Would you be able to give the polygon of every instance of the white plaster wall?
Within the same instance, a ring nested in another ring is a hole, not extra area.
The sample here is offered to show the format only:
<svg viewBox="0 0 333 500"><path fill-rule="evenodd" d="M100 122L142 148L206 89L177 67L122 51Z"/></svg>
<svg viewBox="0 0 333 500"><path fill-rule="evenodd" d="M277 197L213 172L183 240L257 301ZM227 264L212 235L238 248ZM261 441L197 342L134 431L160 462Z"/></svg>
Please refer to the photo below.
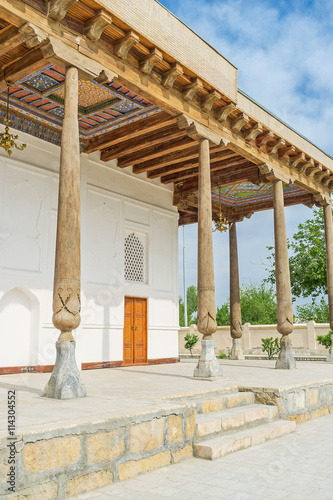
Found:
<svg viewBox="0 0 333 500"><path fill-rule="evenodd" d="M76 333L78 365L89 362L118 361L123 359L123 333L124 295L146 297L148 301L148 359L178 357L178 318L177 237L178 213L172 205L172 189L155 181L148 181L145 175L134 176L129 168L120 170L114 161L103 164L96 153L88 156L81 154L81 202L82 224L81 240L82 256L82 322ZM52 294L57 208L59 147L20 133L20 138L29 144L24 152L16 151L10 159L0 150L0 367L55 364L55 344L58 334L52 324ZM145 246L145 272L144 283L124 282L124 239L126 234L134 231Z"/></svg>

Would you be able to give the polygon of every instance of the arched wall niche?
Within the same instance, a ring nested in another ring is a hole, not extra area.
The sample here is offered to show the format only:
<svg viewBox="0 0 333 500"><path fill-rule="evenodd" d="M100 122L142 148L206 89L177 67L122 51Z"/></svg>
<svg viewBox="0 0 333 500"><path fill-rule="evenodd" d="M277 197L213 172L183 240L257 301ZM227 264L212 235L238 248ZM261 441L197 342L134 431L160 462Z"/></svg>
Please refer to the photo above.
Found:
<svg viewBox="0 0 333 500"><path fill-rule="evenodd" d="M0 300L0 367L29 366L38 364L39 317L39 302L37 298L31 291L24 287L15 287L8 291Z"/></svg>

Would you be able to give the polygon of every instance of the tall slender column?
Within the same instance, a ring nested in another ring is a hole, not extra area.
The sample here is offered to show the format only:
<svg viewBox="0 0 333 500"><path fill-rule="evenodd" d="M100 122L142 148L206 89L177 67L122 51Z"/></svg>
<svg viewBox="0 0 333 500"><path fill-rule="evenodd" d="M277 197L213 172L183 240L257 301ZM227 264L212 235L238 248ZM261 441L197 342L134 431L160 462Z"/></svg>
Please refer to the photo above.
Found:
<svg viewBox="0 0 333 500"><path fill-rule="evenodd" d="M232 339L232 347L230 355L231 359L239 360L244 359L244 356L241 345L242 331L242 324L240 298L239 275L237 240L236 223L233 223L229 230L229 245L230 267L230 331Z"/></svg>
<svg viewBox="0 0 333 500"><path fill-rule="evenodd" d="M332 212L332 208L331 204L326 204L323 209L324 213L325 232L326 250L327 274L327 282L328 296L329 310L330 328L333 332L333 233ZM333 346L331 346L328 354L327 361L333 362ZM331 335L332 341L333 343L333 335Z"/></svg>
<svg viewBox="0 0 333 500"><path fill-rule="evenodd" d="M277 331L283 335L280 342L281 350L275 367L279 369L295 369L296 365L291 345L291 340L289 336L293 331L293 315L290 276L288 253L287 239L284 208L283 184L281 180L276 180L273 182L274 204L274 225L275 247L276 292L277 302Z"/></svg>
<svg viewBox="0 0 333 500"><path fill-rule="evenodd" d="M86 396L86 391L75 361L75 344L72 331L80 325L80 156L78 118L78 70L74 67L67 67L65 81L64 120L63 118L60 166L57 228L53 304L53 324L61 332L56 345L57 356L54 369L44 391L44 396L59 399L77 398Z"/></svg>
<svg viewBox="0 0 333 500"><path fill-rule="evenodd" d="M221 376L222 372L214 352L214 341L212 335L216 330L215 288L214 279L213 245L212 236L212 215L211 192L209 139L201 139L199 142L199 166L198 189L198 328L199 332L203 334L202 345L202 352L197 366L194 372L194 377L205 378L209 378Z"/></svg>

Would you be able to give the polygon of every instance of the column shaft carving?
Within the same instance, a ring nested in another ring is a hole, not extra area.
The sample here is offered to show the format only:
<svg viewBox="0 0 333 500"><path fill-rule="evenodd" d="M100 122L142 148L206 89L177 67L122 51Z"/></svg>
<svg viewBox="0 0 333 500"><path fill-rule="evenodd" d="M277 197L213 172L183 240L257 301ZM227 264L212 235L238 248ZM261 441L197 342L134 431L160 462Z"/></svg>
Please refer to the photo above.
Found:
<svg viewBox="0 0 333 500"><path fill-rule="evenodd" d="M64 117L63 121L60 162L58 209L54 285L53 306L53 324L61 332L56 345L57 355L55 365L50 378L44 389L44 396L56 399L62 399L81 398L86 396L86 390L77 367L75 357L75 344L72 331L80 325L80 161L78 115L78 69L74 67L67 67L65 81Z"/></svg>
<svg viewBox="0 0 333 500"><path fill-rule="evenodd" d="M198 181L199 185L198 198L198 328L199 332L203 334L201 355L197 366L194 371L194 377L205 379L209 379L221 376L222 372L215 356L214 347L214 341L212 335L216 330L215 288L214 279L213 245L212 236L212 213L211 190L209 142L208 138L201 138L199 141L199 172Z"/></svg>
<svg viewBox="0 0 333 500"><path fill-rule="evenodd" d="M213 249L212 232L212 217L211 194L210 165L209 142L206 138L199 142L199 179L198 210L198 330L203 334L205 339L209 339L216 330L215 288L214 279Z"/></svg>
<svg viewBox="0 0 333 500"><path fill-rule="evenodd" d="M242 327L241 309L240 300L239 273L238 258L236 223L233 223L229 230L229 244L230 266L230 331L233 342L231 353L231 359L245 359L241 347Z"/></svg>
<svg viewBox="0 0 333 500"><path fill-rule="evenodd" d="M280 355L275 368L291 369L296 367L292 350L291 349L291 341L289 336L293 331L293 314L290 276L286 229L284 207L283 184L281 180L275 180L273 184L274 194L274 225L275 247L276 292L277 302L277 331L282 334Z"/></svg>
<svg viewBox="0 0 333 500"><path fill-rule="evenodd" d="M66 68L64 115L63 123L60 165L57 231L54 284L53 313L53 325L61 331L58 341L67 340L73 341L72 331L80 325L80 162L78 116L78 70L73 67Z"/></svg>

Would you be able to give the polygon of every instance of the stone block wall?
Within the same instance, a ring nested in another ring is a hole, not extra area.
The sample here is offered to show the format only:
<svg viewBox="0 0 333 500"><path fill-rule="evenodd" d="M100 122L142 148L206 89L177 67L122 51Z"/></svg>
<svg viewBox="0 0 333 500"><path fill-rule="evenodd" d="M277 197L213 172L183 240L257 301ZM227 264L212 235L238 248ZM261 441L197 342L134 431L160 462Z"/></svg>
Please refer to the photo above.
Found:
<svg viewBox="0 0 333 500"><path fill-rule="evenodd" d="M16 493L8 494L7 476L8 471L7 456L8 458L7 437L0 442L0 497L12 500L60 500L102 487L118 481L174 463L193 455L192 446L194 427L194 405L176 405L168 410L162 410L151 413L123 418L114 418L103 422L27 434L19 437L16 444L16 464L17 468L16 483Z"/></svg>
<svg viewBox="0 0 333 500"><path fill-rule="evenodd" d="M255 388L243 387L238 389L241 391L252 391L255 395L256 403L274 405L278 408L280 418L295 421L299 423L333 413L333 382L329 381L316 384L312 384L292 387L288 389L271 388Z"/></svg>

